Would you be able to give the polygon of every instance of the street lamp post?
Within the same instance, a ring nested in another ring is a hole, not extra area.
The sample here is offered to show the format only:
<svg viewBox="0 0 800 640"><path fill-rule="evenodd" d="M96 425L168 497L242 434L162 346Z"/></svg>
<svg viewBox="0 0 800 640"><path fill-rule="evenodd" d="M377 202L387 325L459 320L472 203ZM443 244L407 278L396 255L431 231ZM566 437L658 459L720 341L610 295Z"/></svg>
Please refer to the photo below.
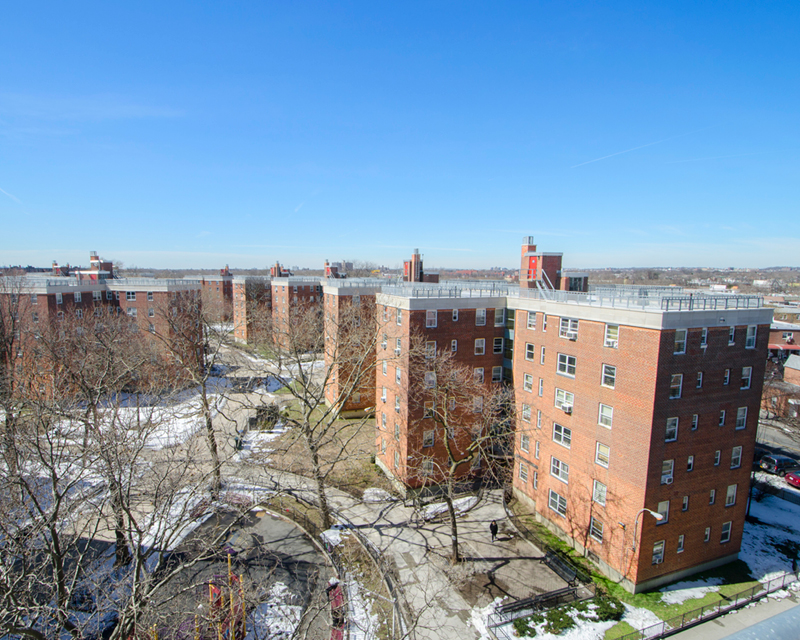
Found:
<svg viewBox="0 0 800 640"><path fill-rule="evenodd" d="M642 508L637 514L634 521L634 526L632 548L633 551L636 551L637 537L637 528L639 516L640 515L646 512L653 516L657 521L663 520L663 515L657 512L651 510L647 508Z"/></svg>

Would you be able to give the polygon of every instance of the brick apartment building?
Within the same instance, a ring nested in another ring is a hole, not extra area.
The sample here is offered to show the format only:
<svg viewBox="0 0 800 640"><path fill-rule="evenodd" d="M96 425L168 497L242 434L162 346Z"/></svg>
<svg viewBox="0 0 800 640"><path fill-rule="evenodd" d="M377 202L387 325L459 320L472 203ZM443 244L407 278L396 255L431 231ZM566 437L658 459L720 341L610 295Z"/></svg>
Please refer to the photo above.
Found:
<svg viewBox="0 0 800 640"><path fill-rule="evenodd" d="M228 321L232 318L233 298L233 277L227 264L217 275L210 276L204 275L186 277L187 280L200 282L206 313L211 313L217 316L221 321Z"/></svg>
<svg viewBox="0 0 800 640"><path fill-rule="evenodd" d="M265 319L272 314L272 297L271 278L267 276L234 276L232 284L232 312L234 332L234 338L237 342L246 343L252 341Z"/></svg>

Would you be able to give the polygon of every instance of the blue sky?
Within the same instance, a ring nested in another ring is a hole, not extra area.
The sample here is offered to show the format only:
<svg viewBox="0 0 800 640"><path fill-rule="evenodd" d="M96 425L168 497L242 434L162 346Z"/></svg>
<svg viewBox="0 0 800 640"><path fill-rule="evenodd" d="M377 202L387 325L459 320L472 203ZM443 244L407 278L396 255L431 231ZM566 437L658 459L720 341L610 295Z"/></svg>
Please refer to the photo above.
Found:
<svg viewBox="0 0 800 640"><path fill-rule="evenodd" d="M11 3L4 6L0 38L0 263L87 262L88 250L140 267L263 267L273 262L318 267L325 258L369 260L395 267L418 246L430 267L516 266L522 235L533 234L541 250L563 252L568 267L641 266L746 266L797 265L800 248L800 4L796 2L481 3L461 2L218 3L174 2Z"/></svg>

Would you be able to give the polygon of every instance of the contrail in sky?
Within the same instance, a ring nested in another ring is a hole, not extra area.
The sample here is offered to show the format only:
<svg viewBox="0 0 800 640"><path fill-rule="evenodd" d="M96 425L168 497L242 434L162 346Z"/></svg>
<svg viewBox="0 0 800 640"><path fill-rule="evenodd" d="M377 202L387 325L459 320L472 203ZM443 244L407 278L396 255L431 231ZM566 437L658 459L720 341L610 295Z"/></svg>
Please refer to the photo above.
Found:
<svg viewBox="0 0 800 640"><path fill-rule="evenodd" d="M11 194L0 188L0 192L1 192L17 203L21 205L21 201L18 198Z"/></svg>
<svg viewBox="0 0 800 640"><path fill-rule="evenodd" d="M578 164L571 167L571 169L575 168L596 162L619 155L665 142L708 129L719 125L712 125L712 126L688 132L650 143L614 153Z"/></svg>

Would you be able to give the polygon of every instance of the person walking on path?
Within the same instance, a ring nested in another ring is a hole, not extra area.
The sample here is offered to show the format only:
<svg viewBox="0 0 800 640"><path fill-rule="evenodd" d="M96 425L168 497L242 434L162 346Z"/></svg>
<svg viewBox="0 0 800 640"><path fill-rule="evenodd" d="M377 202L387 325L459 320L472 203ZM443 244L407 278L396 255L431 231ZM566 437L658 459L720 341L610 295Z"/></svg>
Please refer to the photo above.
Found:
<svg viewBox="0 0 800 640"><path fill-rule="evenodd" d="M497 522L493 520L490 525L490 530L492 541L493 543L496 539L498 531L498 527Z"/></svg>

